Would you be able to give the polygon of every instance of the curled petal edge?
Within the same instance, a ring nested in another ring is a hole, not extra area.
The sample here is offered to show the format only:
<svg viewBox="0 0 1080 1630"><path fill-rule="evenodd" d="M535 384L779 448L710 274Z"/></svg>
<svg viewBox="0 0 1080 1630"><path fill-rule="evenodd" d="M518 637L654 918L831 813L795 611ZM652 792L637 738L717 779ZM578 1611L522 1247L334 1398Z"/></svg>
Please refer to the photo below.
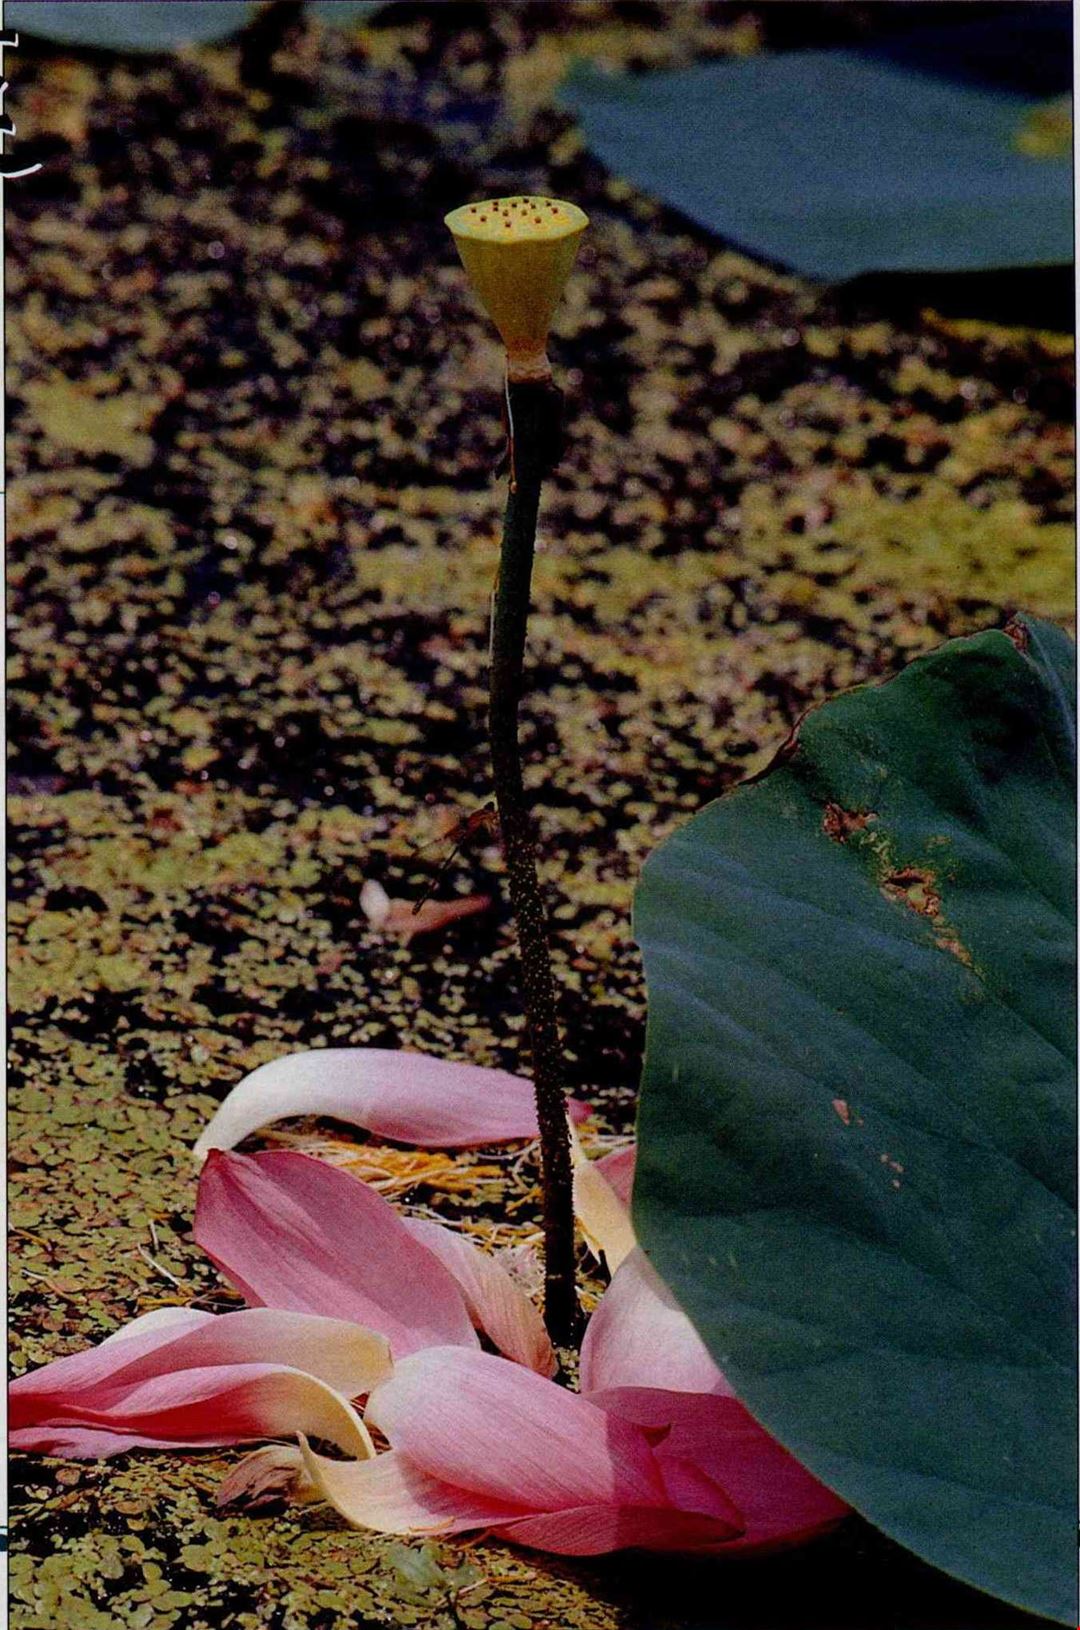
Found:
<svg viewBox="0 0 1080 1630"><path fill-rule="evenodd" d="M538 1137L533 1085L525 1079L497 1069L438 1060L416 1052L368 1048L339 1049L331 1048L288 1054L259 1067L233 1087L194 1146L194 1157L201 1163L212 1149L231 1149L244 1138L275 1121L289 1117L324 1116L350 1123L376 1136L425 1147L454 1148ZM574 1102L570 1112L576 1121L588 1114L587 1106Z"/></svg>

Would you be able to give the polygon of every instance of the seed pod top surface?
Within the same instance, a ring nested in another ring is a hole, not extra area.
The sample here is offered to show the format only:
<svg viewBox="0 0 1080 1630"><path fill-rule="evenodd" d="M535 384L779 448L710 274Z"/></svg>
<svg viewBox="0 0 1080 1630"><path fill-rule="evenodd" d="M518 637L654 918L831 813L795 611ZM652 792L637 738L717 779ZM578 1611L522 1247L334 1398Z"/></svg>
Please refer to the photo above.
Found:
<svg viewBox="0 0 1080 1630"><path fill-rule="evenodd" d="M547 373L546 344L551 320L575 258L580 237L589 221L584 212L571 202L536 196L518 196L463 205L445 217L467 274L506 345L511 378L539 377Z"/></svg>

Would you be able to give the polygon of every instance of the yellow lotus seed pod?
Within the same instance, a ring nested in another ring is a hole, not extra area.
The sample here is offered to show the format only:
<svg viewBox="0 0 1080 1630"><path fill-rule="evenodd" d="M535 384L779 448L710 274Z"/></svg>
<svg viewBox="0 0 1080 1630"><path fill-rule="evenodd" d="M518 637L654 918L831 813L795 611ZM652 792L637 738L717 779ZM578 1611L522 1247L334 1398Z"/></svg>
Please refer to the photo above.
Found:
<svg viewBox="0 0 1080 1630"><path fill-rule="evenodd" d="M507 351L509 377L513 380L540 379L550 375L546 346L552 317L575 259L581 235L589 219L575 204L545 197L518 196L465 205L445 216L469 279L501 335Z"/></svg>

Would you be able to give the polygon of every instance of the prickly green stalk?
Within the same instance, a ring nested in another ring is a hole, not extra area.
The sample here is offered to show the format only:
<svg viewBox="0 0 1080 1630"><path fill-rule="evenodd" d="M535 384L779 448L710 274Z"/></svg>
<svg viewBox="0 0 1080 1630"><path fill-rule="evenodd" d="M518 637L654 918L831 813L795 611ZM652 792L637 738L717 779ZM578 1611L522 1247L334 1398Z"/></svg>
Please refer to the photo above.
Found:
<svg viewBox="0 0 1080 1630"><path fill-rule="evenodd" d="M494 782L520 957L521 980L536 1095L543 1175L545 1262L545 1320L554 1344L571 1345L577 1334L578 1310L575 1288L572 1174L566 1112L564 1070L555 986L548 947L548 922L537 871L533 825L523 784L518 735L518 714L523 685L523 663L540 490L558 422L558 394L549 384L511 384L507 387L511 437L511 470L493 622L490 686L489 731Z"/></svg>

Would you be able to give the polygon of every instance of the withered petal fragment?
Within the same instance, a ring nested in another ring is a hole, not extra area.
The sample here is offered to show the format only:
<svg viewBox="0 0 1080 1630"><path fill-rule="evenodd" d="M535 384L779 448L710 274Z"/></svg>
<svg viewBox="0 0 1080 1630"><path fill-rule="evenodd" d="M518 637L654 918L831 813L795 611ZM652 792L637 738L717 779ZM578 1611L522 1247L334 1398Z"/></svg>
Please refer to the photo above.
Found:
<svg viewBox="0 0 1080 1630"><path fill-rule="evenodd" d="M485 895L455 896L445 899L425 899L418 906L411 901L390 897L378 882L369 879L361 888L360 905L368 920L378 933L399 938L407 946L414 937L436 932L459 920L489 910L491 898Z"/></svg>
<svg viewBox="0 0 1080 1630"><path fill-rule="evenodd" d="M318 1500L321 1496L306 1469L301 1451L296 1445L275 1443L260 1447L244 1457L224 1479L218 1491L216 1503L218 1510L255 1514L268 1511L284 1504Z"/></svg>

